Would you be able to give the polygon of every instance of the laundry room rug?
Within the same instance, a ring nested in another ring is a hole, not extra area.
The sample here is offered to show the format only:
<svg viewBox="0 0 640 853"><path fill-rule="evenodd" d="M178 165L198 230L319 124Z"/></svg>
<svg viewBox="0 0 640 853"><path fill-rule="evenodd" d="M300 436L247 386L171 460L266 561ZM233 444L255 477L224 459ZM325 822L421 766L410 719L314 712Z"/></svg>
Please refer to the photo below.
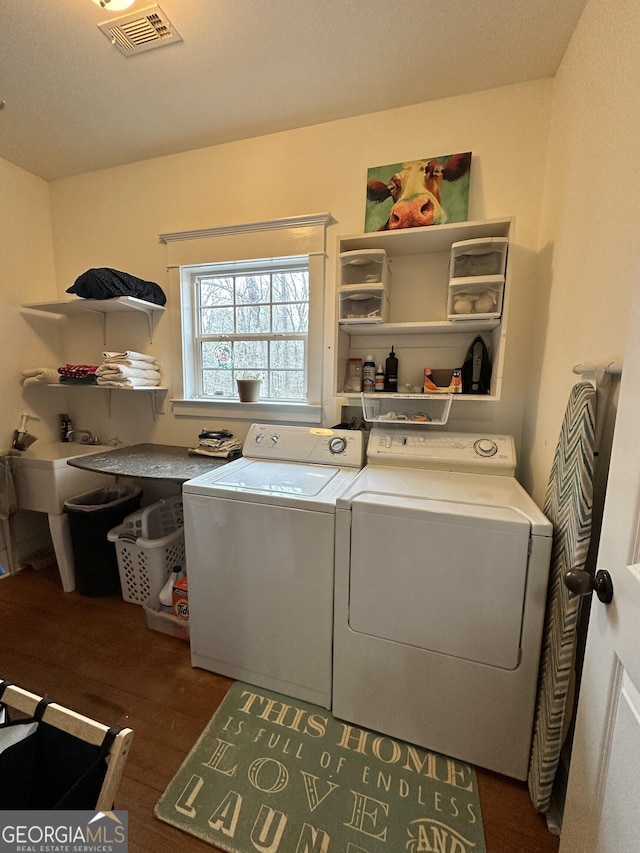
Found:
<svg viewBox="0 0 640 853"><path fill-rule="evenodd" d="M486 853L475 770L467 764L337 720L325 709L236 681L155 807L157 818L231 853L392 853L440 851L451 853Z"/></svg>

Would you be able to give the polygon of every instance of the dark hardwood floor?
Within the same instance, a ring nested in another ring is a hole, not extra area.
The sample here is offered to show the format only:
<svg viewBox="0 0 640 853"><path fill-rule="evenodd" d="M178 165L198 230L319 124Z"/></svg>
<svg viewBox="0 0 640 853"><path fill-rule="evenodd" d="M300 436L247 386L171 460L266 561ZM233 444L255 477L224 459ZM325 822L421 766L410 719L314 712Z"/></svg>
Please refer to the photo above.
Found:
<svg viewBox="0 0 640 853"><path fill-rule="evenodd" d="M0 581L0 676L28 690L38 693L109 725L125 725L134 729L134 739L116 799L116 808L129 811L129 853L209 853L216 849L157 820L152 813L156 802L208 722L232 682L226 678L191 667L188 643L148 630L142 608L116 597L90 598L74 593L63 593L55 566L39 572L26 570ZM544 819L532 808L526 784L478 769L478 781L488 853L557 853L559 840L548 832Z"/></svg>

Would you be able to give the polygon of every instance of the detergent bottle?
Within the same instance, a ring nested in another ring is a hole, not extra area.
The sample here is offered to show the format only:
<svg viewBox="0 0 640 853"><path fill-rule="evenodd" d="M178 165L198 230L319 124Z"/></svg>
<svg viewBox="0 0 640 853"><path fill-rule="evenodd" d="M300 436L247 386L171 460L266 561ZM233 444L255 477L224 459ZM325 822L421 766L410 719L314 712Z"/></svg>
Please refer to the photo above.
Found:
<svg viewBox="0 0 640 853"><path fill-rule="evenodd" d="M178 582L182 574L182 570L181 566L174 566L166 582L159 593L159 604L164 607L172 608L173 604L173 590L174 584Z"/></svg>

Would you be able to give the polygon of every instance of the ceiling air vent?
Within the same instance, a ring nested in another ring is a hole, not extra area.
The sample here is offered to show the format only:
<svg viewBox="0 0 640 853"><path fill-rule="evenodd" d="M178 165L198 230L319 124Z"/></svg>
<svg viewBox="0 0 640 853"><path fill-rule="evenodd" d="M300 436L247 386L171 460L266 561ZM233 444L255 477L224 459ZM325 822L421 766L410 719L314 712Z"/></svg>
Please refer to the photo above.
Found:
<svg viewBox="0 0 640 853"><path fill-rule="evenodd" d="M181 37L160 7L155 5L131 14L112 19L104 23L98 24L99 28L124 55L129 56L149 50L182 41Z"/></svg>

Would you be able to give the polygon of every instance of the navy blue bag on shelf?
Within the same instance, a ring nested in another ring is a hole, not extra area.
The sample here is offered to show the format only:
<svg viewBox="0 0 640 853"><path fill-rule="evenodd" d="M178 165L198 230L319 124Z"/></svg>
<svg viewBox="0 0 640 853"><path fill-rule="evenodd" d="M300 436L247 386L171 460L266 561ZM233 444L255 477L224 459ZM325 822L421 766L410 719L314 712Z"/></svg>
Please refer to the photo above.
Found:
<svg viewBox="0 0 640 853"><path fill-rule="evenodd" d="M71 287L67 288L66 292L85 298L102 300L111 298L127 296L136 298L159 305L166 305L166 296L160 286L153 282L143 280L125 272L109 268L91 268L79 276Z"/></svg>

